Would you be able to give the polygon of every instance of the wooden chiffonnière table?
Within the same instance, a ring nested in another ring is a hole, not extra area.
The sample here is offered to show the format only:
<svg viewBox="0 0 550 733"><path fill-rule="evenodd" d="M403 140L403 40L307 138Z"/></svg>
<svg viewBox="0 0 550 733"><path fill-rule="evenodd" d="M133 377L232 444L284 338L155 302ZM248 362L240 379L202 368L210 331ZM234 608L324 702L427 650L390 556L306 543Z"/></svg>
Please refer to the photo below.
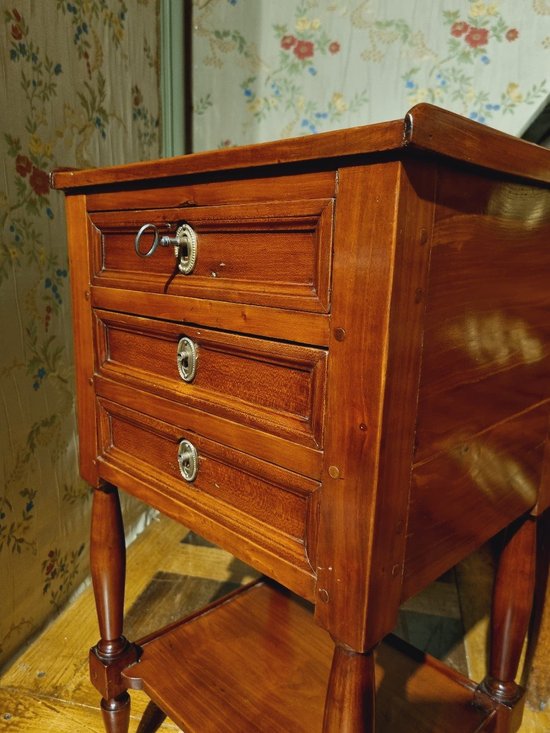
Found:
<svg viewBox="0 0 550 733"><path fill-rule="evenodd" d="M107 732L122 733L129 728L129 688L145 690L155 705L189 733L419 731L508 733L519 729L524 693L515 678L531 611L536 561L536 526L550 502L550 152L428 105L417 105L401 120L289 140L101 169L54 171L51 185L65 191L72 281L81 473L95 487L91 539L92 573L101 638L90 654L91 677L100 694ZM266 576L173 626L136 642L123 637L124 537L118 495L120 487L253 565ZM487 678L476 684L391 637L400 604L503 529L505 534L494 590L491 656Z"/></svg>

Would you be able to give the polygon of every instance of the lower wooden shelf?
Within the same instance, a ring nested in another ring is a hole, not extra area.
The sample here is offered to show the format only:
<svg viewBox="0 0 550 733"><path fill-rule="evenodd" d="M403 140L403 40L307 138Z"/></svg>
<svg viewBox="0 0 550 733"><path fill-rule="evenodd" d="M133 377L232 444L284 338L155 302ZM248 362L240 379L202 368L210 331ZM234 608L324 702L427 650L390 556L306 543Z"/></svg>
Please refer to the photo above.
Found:
<svg viewBox="0 0 550 733"><path fill-rule="evenodd" d="M186 733L317 733L321 732L325 695L334 645L328 634L314 623L311 606L269 581L260 581L240 590L186 619L138 643L142 650L139 662L127 668L123 674L130 688L143 690ZM377 697L376 702L377 732L408 733L473 733L492 730L494 712L473 705L475 684L432 658L417 651L394 637L389 637L376 652Z"/></svg>

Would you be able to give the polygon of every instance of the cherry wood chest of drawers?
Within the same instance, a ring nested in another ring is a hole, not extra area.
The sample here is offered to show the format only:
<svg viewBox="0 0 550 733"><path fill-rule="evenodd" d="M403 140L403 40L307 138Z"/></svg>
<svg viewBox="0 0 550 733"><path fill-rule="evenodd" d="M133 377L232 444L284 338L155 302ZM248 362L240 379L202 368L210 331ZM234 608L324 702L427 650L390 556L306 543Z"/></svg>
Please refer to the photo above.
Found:
<svg viewBox="0 0 550 733"><path fill-rule="evenodd" d="M130 687L141 688L186 731L331 731L514 731L521 720L522 690L514 681L530 612L535 572L536 525L549 504L550 338L550 153L428 105L419 105L398 121L304 138L103 169L53 172L52 186L65 190L73 299L81 473L95 488L91 544L93 577L101 639L90 655L92 679L100 694L108 733L127 731ZM164 632L136 643L123 637L124 545L117 487L136 496L227 549L272 579L257 583ZM394 627L399 605L491 537L508 528L495 588L492 655L488 677L477 686L428 658L417 659L414 674L403 645L378 646ZM411 685L389 686L390 671L401 659Z"/></svg>

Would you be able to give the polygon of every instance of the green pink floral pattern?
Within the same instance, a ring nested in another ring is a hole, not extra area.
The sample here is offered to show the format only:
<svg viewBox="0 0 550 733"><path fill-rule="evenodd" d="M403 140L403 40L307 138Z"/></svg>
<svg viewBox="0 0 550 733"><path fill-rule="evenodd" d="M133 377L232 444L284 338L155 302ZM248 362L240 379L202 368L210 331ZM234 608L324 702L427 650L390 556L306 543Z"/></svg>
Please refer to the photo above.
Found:
<svg viewBox="0 0 550 733"><path fill-rule="evenodd" d="M448 27L447 54L430 67L428 74L428 83L423 86L416 79L421 71L420 67L413 68L403 75L408 99L411 104L425 101L453 108L474 120L484 123L494 119L497 113L511 114L521 105L530 105L544 99L548 93L547 82L545 77L524 90L517 81L507 81L505 86L491 91L478 87L477 80L481 68L488 65L506 51L506 44L517 42L521 31L507 23L496 2L487 3L474 0L464 13L457 10L443 11L443 27Z"/></svg>
<svg viewBox="0 0 550 733"><path fill-rule="evenodd" d="M55 610L60 608L87 571L86 553L91 490L78 479L67 258L62 194L49 190L49 171L56 167L109 164L159 156L158 0L57 0L41 4L16 0L3 4L0 49L1 63L8 73L1 76L2 99L9 100L9 113L0 117L3 174L0 184L0 305L3 317L2 353L0 359L2 485L0 493L0 585L17 590L14 598L3 597L0 619L0 664Z"/></svg>
<svg viewBox="0 0 550 733"><path fill-rule="evenodd" d="M194 31L194 103L196 148L201 149L314 133L333 128L366 124L400 117L417 102L430 102L518 135L549 93L546 71L550 49L550 17L546 3L530 0L520 4L511 0L443 0L437 4L414 0L406 4L398 0L254 0L194 0Z"/></svg>

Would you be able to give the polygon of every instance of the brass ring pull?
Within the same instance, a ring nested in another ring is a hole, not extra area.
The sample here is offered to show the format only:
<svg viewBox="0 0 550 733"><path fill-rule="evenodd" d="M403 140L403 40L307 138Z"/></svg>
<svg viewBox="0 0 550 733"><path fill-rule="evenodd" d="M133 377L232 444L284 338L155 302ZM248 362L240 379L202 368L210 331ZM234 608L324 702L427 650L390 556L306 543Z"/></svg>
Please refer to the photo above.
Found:
<svg viewBox="0 0 550 733"><path fill-rule="evenodd" d="M194 481L198 472L199 462L197 449L195 447L190 441L184 439L180 443L178 449L178 464L182 477L188 482Z"/></svg>

